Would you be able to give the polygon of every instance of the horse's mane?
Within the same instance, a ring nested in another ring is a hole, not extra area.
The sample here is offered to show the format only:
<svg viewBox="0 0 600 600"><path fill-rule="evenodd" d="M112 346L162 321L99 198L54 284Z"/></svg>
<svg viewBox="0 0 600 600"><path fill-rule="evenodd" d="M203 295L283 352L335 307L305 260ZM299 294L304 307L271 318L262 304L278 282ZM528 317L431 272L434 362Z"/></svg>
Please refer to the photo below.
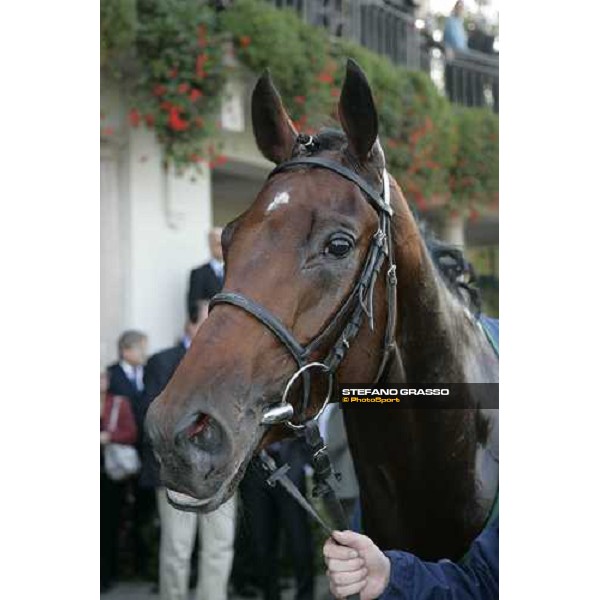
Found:
<svg viewBox="0 0 600 600"><path fill-rule="evenodd" d="M466 259L463 252L457 247L439 240L435 236L411 206L412 210L429 253L444 283L454 296L474 314L479 315L481 308L481 296L479 290L476 286L477 278L473 267ZM346 136L341 130L333 128L322 128L314 137L318 153L322 150L340 150L346 142Z"/></svg>

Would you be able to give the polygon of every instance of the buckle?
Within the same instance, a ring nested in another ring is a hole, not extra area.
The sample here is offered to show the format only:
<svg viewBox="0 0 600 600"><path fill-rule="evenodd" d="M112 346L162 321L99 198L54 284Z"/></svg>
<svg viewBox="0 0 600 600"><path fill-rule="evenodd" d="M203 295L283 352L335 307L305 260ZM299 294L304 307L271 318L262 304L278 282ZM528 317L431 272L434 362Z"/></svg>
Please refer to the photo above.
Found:
<svg viewBox="0 0 600 600"><path fill-rule="evenodd" d="M394 263L393 265L391 265L387 272L388 282L392 285L397 285L396 266Z"/></svg>

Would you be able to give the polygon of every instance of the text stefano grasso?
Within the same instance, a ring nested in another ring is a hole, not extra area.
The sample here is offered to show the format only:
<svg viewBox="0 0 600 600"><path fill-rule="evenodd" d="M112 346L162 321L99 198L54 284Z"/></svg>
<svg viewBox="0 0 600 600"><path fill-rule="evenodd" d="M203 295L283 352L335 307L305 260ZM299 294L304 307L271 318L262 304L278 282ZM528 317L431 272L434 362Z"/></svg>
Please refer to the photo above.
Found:
<svg viewBox="0 0 600 600"><path fill-rule="evenodd" d="M450 395L450 391L449 388L342 388L342 395L346 396L351 395L376 396L418 395Z"/></svg>

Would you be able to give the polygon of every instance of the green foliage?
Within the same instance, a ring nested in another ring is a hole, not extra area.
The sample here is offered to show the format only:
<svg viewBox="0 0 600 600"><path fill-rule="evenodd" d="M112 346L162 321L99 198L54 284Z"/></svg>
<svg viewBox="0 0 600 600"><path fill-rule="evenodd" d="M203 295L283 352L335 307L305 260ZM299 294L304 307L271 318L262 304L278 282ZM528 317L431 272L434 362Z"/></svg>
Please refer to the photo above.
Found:
<svg viewBox="0 0 600 600"><path fill-rule="evenodd" d="M110 60L114 58L122 51L130 47L135 38L136 16L136 0L102 0L100 6L101 40L101 65L105 65Z"/></svg>
<svg viewBox="0 0 600 600"><path fill-rule="evenodd" d="M268 68L280 92L291 117L303 128L309 116L315 123L328 115L328 99L330 95L331 74L327 70L331 65L328 40L320 29L309 27L299 20L295 11L288 9L278 9L256 0L238 0L233 8L223 14L222 28L232 35L239 59L252 71L259 73Z"/></svg>
<svg viewBox="0 0 600 600"><path fill-rule="evenodd" d="M154 128L165 149L165 159L181 168L207 158L214 164L216 152L209 146L217 125L215 110L222 96L227 71L223 64L223 34L232 39L239 60L257 75L268 67L297 129L310 133L324 125L337 126L337 103L348 57L355 58L367 74L379 113L380 133L390 172L398 179L408 198L422 208L431 203L444 204L452 210L473 211L476 206L495 204L498 193L498 117L488 110L455 108L437 90L427 74L397 67L384 58L345 40L331 40L322 29L306 25L292 10L276 8L262 0L239 0L228 10L217 16L214 11L196 0L137 0L137 24L130 25L132 0L102 0L102 15L111 15L112 22L130 24L118 35L111 33L103 43L106 48L122 48L122 41L135 30L134 48L138 64L133 89L130 121L135 127L143 122ZM118 4L127 18L114 16ZM113 29L103 22L102 37Z"/></svg>
<svg viewBox="0 0 600 600"><path fill-rule="evenodd" d="M487 109L457 108L455 110L455 118L458 134L458 146L454 162L450 173L449 186L454 202L455 207L470 208L472 213L477 205L496 206L498 199L499 173L499 124L497 116Z"/></svg>
<svg viewBox="0 0 600 600"><path fill-rule="evenodd" d="M447 185L448 171L452 163L456 140L450 105L439 93L426 74L396 67L387 60L363 48L347 42L341 42L335 47L339 65L338 74L343 79L346 56L354 58L366 72L378 108L381 139L385 150L389 170L400 182L405 192L420 208L424 208L429 200L447 196Z"/></svg>
<svg viewBox="0 0 600 600"><path fill-rule="evenodd" d="M139 63L133 87L133 106L130 113L130 123L137 127L142 121L155 129L158 139L164 145L166 159L180 169L206 158L213 159L214 151L207 142L214 136L217 122L212 118L219 104L226 78L221 41L215 36L216 20L215 12L206 6L200 6L196 0L138 0L138 30L136 40L136 55Z"/></svg>

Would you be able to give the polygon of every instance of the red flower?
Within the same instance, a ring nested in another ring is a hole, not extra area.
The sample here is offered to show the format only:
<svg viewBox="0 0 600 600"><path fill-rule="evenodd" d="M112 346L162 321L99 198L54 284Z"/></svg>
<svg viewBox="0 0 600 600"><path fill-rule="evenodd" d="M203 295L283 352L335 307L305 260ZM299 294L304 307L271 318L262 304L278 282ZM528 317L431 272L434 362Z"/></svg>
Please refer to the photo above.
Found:
<svg viewBox="0 0 600 600"><path fill-rule="evenodd" d="M421 210L423 210L427 207L427 203L423 194L416 190L415 195L415 201L417 205L417 207Z"/></svg>
<svg viewBox="0 0 600 600"><path fill-rule="evenodd" d="M295 96L294 99L298 104L304 104L306 100L306 97L301 95L297 95L299 96Z"/></svg>
<svg viewBox="0 0 600 600"><path fill-rule="evenodd" d="M190 93L189 97L192 102L196 101L203 96L203 95L202 91L195 88L190 92Z"/></svg>
<svg viewBox="0 0 600 600"><path fill-rule="evenodd" d="M469 219L474 222L478 220L480 215L479 211L477 209L473 208L471 208L469 214Z"/></svg>
<svg viewBox="0 0 600 600"><path fill-rule="evenodd" d="M201 24L198 28L198 46L202 48L206 46L206 26L205 24Z"/></svg>
<svg viewBox="0 0 600 600"><path fill-rule="evenodd" d="M190 87L188 83L180 83L177 89L179 93L183 94L187 93Z"/></svg>
<svg viewBox="0 0 600 600"><path fill-rule="evenodd" d="M251 42L251 37L247 35L244 35L240 37L239 41L241 48L245 48L249 46Z"/></svg>
<svg viewBox="0 0 600 600"><path fill-rule="evenodd" d="M164 101L160 103L160 108L167 111L171 109L173 105L172 104L172 103L168 101Z"/></svg>
<svg viewBox="0 0 600 600"><path fill-rule="evenodd" d="M302 115L298 120L293 122L294 127L298 130L302 130L304 127L307 121L307 117L306 115Z"/></svg>
<svg viewBox="0 0 600 600"><path fill-rule="evenodd" d="M154 125L155 121L154 115L150 114L146 114L144 117L144 119L146 123L147 126L151 127Z"/></svg>
<svg viewBox="0 0 600 600"><path fill-rule="evenodd" d="M104 136L112 136L114 133L114 127L106 127L102 129L101 130L101 135Z"/></svg>
<svg viewBox="0 0 600 600"><path fill-rule="evenodd" d="M130 123L132 127L138 127L140 123L141 117L140 113L139 112L136 108L132 108L129 113L129 123Z"/></svg>
<svg viewBox="0 0 600 600"><path fill-rule="evenodd" d="M155 84L153 91L153 95L157 96L161 96L165 94L167 90L167 89L164 85L158 84L156 86Z"/></svg>
<svg viewBox="0 0 600 600"><path fill-rule="evenodd" d="M207 55L205 54L199 54L196 60L196 74L198 78L202 79L204 78L206 74L204 70L204 66L208 59Z"/></svg>
<svg viewBox="0 0 600 600"><path fill-rule="evenodd" d="M220 154L218 155L217 155L214 162L215 162L215 165L222 165L226 163L228 159L227 158L225 155L221 154Z"/></svg>
<svg viewBox="0 0 600 600"><path fill-rule="evenodd" d="M178 73L178 69L174 68L169 71L168 76L173 79L177 77Z"/></svg>
<svg viewBox="0 0 600 600"><path fill-rule="evenodd" d="M325 84L329 84L333 82L333 78L331 74L324 70L316 77L318 81Z"/></svg>
<svg viewBox="0 0 600 600"><path fill-rule="evenodd" d="M170 127L175 131L183 131L189 129L189 123L181 118L180 113L180 108L173 106L170 109L169 120L168 122Z"/></svg>

